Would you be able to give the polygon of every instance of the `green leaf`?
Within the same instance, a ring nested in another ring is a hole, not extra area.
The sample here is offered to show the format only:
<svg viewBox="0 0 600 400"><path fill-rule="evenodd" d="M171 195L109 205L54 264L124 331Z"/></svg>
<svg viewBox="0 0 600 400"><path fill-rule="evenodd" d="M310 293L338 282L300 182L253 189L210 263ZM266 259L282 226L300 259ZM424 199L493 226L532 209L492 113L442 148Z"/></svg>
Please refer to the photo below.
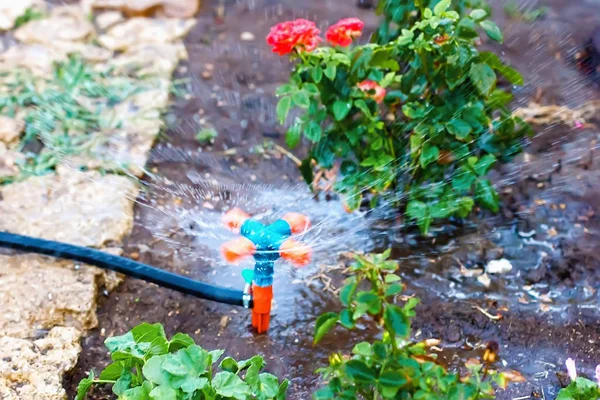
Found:
<svg viewBox="0 0 600 400"><path fill-rule="evenodd" d="M345 370L349 377L358 383L369 383L374 382L376 378L376 374L373 368L366 365L363 361L357 360L349 360L345 365Z"/></svg>
<svg viewBox="0 0 600 400"><path fill-rule="evenodd" d="M474 205L474 201L472 198L468 197L461 197L457 202L457 212L456 212L459 217L464 218L470 213Z"/></svg>
<svg viewBox="0 0 600 400"><path fill-rule="evenodd" d="M299 169L304 180L308 185L312 187L312 185L314 178L312 163L312 158L310 157L303 160Z"/></svg>
<svg viewBox="0 0 600 400"><path fill-rule="evenodd" d="M279 381L277 377L271 374L267 373L261 373L259 376L259 380L260 388L258 392L263 396L268 399L273 398L278 395L279 391Z"/></svg>
<svg viewBox="0 0 600 400"><path fill-rule="evenodd" d="M293 93L291 98L293 103L294 104L299 107L306 109L308 109L310 105L310 99L306 91L302 90L300 90Z"/></svg>
<svg viewBox="0 0 600 400"><path fill-rule="evenodd" d="M314 82L318 84L319 83L321 82L323 75L323 69L319 66L315 66L317 67L313 67L311 71L311 76Z"/></svg>
<svg viewBox="0 0 600 400"><path fill-rule="evenodd" d="M291 98L288 96L281 98L278 103L276 109L276 113L279 120L280 124L284 124L288 114L291 108L291 103L292 105Z"/></svg>
<svg viewBox="0 0 600 400"><path fill-rule="evenodd" d="M518 85L524 85L524 80L522 76L518 71L503 63L499 57L495 54L491 52L483 52L479 54L479 59L484 62L504 76L511 84Z"/></svg>
<svg viewBox="0 0 600 400"><path fill-rule="evenodd" d="M114 353L118 351L126 351L131 349L135 347L135 341L132 333L129 332L124 335L120 336L116 336L107 338L104 343L110 353ZM141 353L140 356L144 356Z"/></svg>
<svg viewBox="0 0 600 400"><path fill-rule="evenodd" d="M404 375L400 371L396 371L388 369L382 372L378 379L379 384L384 387L399 388L405 385L408 381Z"/></svg>
<svg viewBox="0 0 600 400"><path fill-rule="evenodd" d="M480 26L484 29L489 38L500 43L502 43L504 38L503 37L502 33L498 26L493 22L489 20L485 20L485 21L480 22Z"/></svg>
<svg viewBox="0 0 600 400"><path fill-rule="evenodd" d="M421 136L413 133L410 137L410 142L411 158L414 159L418 156L421 148L422 139Z"/></svg>
<svg viewBox="0 0 600 400"><path fill-rule="evenodd" d="M126 370L124 362L119 361L110 364L102 371L99 377L100 380L117 380Z"/></svg>
<svg viewBox="0 0 600 400"><path fill-rule="evenodd" d="M387 274L384 279L385 283L392 283L400 281L401 279L398 275L392 274Z"/></svg>
<svg viewBox="0 0 600 400"><path fill-rule="evenodd" d="M199 390L203 389L208 385L209 381L207 378L191 377L188 376L185 380L181 385L181 390L186 393L193 393Z"/></svg>
<svg viewBox="0 0 600 400"><path fill-rule="evenodd" d="M144 365L142 369L143 376L149 381L155 384L160 385L167 385L169 381L168 373L162 370L162 364L166 356L155 356L149 359Z"/></svg>
<svg viewBox="0 0 600 400"><path fill-rule="evenodd" d="M212 385L218 395L228 398L232 398L240 400L246 400L251 393L249 386L240 378L235 374L225 371L216 374L212 381Z"/></svg>
<svg viewBox="0 0 600 400"><path fill-rule="evenodd" d="M337 72L337 68L335 64L328 64L324 72L326 77L332 81L335 79Z"/></svg>
<svg viewBox="0 0 600 400"><path fill-rule="evenodd" d="M316 122L314 121L310 121L306 127L306 129L304 133L305 137L312 142L315 143L320 141L322 137L322 129L320 125Z"/></svg>
<svg viewBox="0 0 600 400"><path fill-rule="evenodd" d="M220 369L226 371L234 373L237 373L239 369L238 364L234 359L230 357L225 357L219 366Z"/></svg>
<svg viewBox="0 0 600 400"><path fill-rule="evenodd" d="M471 126L467 123L461 119L454 119L446 124L446 127L450 133L460 140L465 140L471 132L472 130Z"/></svg>
<svg viewBox="0 0 600 400"><path fill-rule="evenodd" d="M356 281L348 283L341 288L339 296L342 303L345 307L349 306L351 302L358 285Z"/></svg>
<svg viewBox="0 0 600 400"><path fill-rule="evenodd" d="M495 87L497 78L495 73L491 67L487 64L481 63L473 63L469 72L469 76L472 82L481 95L488 96Z"/></svg>
<svg viewBox="0 0 600 400"><path fill-rule="evenodd" d="M428 208L427 204L417 200L411 200L407 205L406 212L409 217L413 219L420 219L425 217L428 212Z"/></svg>
<svg viewBox="0 0 600 400"><path fill-rule="evenodd" d="M340 317L339 321L341 325L348 329L352 329L356 326L355 325L351 310L347 309L345 309L340 312Z"/></svg>
<svg viewBox="0 0 600 400"><path fill-rule="evenodd" d="M477 398L478 390L473 386L465 384L457 384L450 389L448 396L448 400L471 400Z"/></svg>
<svg viewBox="0 0 600 400"><path fill-rule="evenodd" d="M314 343L318 343L323 337L327 333L333 328L339 319L339 315L334 312L328 312L321 315L316 321L314 339Z"/></svg>
<svg viewBox="0 0 600 400"><path fill-rule="evenodd" d="M151 390L149 395L151 399L158 400L177 400L177 391L170 387L166 386L158 386Z"/></svg>
<svg viewBox="0 0 600 400"><path fill-rule="evenodd" d="M359 355L366 357L371 357L373 354L373 352L371 344L367 342L361 342L357 344L356 344L352 350L353 355L354 354Z"/></svg>
<svg viewBox="0 0 600 400"><path fill-rule="evenodd" d="M471 188L476 179L476 175L469 169L463 166L458 169L455 173L452 180L452 188L462 193L469 192Z"/></svg>
<svg viewBox="0 0 600 400"><path fill-rule="evenodd" d="M163 326L159 323L153 324L143 323L130 330L136 343L144 342L151 343L157 338L162 338L166 339L166 337Z"/></svg>
<svg viewBox="0 0 600 400"><path fill-rule="evenodd" d="M352 107L352 103L344 100L339 99L334 102L334 103L332 108L335 120L338 121L342 121L348 114Z"/></svg>
<svg viewBox="0 0 600 400"><path fill-rule="evenodd" d="M388 304L385 308L384 315L386 329L390 330L392 332L396 335L407 339L410 335L410 321L404 313L402 308L392 304Z"/></svg>
<svg viewBox="0 0 600 400"><path fill-rule="evenodd" d="M434 8L434 14L437 16L442 16L442 15L450 6L450 0L442 0L438 2L438 3Z"/></svg>
<svg viewBox="0 0 600 400"><path fill-rule="evenodd" d="M316 96L320 94L318 87L315 84L311 83L307 83L303 85L303 90L309 94L313 96Z"/></svg>
<svg viewBox="0 0 600 400"><path fill-rule="evenodd" d="M478 160L474 167L475 173L480 177L482 177L486 175L495 163L496 161L496 157L490 154L486 154Z"/></svg>
<svg viewBox="0 0 600 400"><path fill-rule="evenodd" d="M94 375L92 371L91 370L87 378L82 379L78 385L77 390L76 400L84 400L89 390L94 383Z"/></svg>
<svg viewBox="0 0 600 400"><path fill-rule="evenodd" d="M211 361L213 364L217 362L222 356L224 354L224 350L218 349L217 350L213 350L207 353L210 355ZM208 362L207 365L206 367L208 367Z"/></svg>
<svg viewBox="0 0 600 400"><path fill-rule="evenodd" d="M439 149L435 146L430 145L429 143L425 143L423 146L420 158L420 164L422 168L426 168L428 165L437 161L439 157Z"/></svg>
<svg viewBox="0 0 600 400"><path fill-rule="evenodd" d="M403 288L401 284L395 283L386 287L385 292L385 296L393 296L398 294L402 292L403 290Z"/></svg>
<svg viewBox="0 0 600 400"><path fill-rule="evenodd" d="M476 186L475 197L477 202L481 204L486 208L494 212L498 212L499 208L499 197L497 192L489 180L478 180Z"/></svg>
<svg viewBox="0 0 600 400"><path fill-rule="evenodd" d="M292 149L296 147L300 142L302 137L301 127L301 123L294 123L288 130L286 134L286 145Z"/></svg>
<svg viewBox="0 0 600 400"><path fill-rule="evenodd" d="M149 394L152 389L152 384L146 381L140 386L133 388L127 390L118 400L150 400Z"/></svg>
<svg viewBox="0 0 600 400"><path fill-rule="evenodd" d="M279 96L291 94L296 88L293 85L289 84L285 84L280 86L276 89L276 95Z"/></svg>
<svg viewBox="0 0 600 400"><path fill-rule="evenodd" d="M488 14L488 12L482 9L475 9L469 14L470 18L476 21L479 21L485 18Z"/></svg>
<svg viewBox="0 0 600 400"><path fill-rule="evenodd" d="M120 377L119 377L115 383L112 388L113 393L117 395L118 396L123 395L125 391L129 389L131 385L132 377L131 372L127 370L126 369Z"/></svg>
<svg viewBox="0 0 600 400"><path fill-rule="evenodd" d="M169 343L169 352L174 352L180 349L188 347L195 344L193 339L189 335L181 333L176 333L171 339Z"/></svg>
<svg viewBox="0 0 600 400"><path fill-rule="evenodd" d="M278 400L285 400L289 384L289 380L285 379L279 386L278 392L275 399Z"/></svg>

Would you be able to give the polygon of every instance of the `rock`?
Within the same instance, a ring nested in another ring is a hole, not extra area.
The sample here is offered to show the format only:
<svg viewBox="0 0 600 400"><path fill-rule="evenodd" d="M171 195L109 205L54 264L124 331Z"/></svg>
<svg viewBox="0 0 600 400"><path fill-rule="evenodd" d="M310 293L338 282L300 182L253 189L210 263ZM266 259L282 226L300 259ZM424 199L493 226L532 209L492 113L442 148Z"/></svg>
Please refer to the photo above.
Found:
<svg viewBox="0 0 600 400"><path fill-rule="evenodd" d="M96 297L100 285L107 280L103 271L97 268L86 266L75 269L77 263L34 255L0 256L0 309L4 310L0 316L0 336L8 336L21 338L34 337L41 331L57 326L71 326L83 331L97 326L96 307ZM110 282L109 286L114 287L114 282Z"/></svg>
<svg viewBox="0 0 600 400"><path fill-rule="evenodd" d="M12 29L17 19L26 13L27 10L34 7L38 8L42 8L43 2L36 0L0 0L0 30L4 31Z"/></svg>
<svg viewBox="0 0 600 400"><path fill-rule="evenodd" d="M30 178L24 181L0 187L0 216L0 230L74 244L82 246L101 247L108 243L119 243L129 233L133 223L133 210L132 203L137 195L137 185L127 177L112 175L103 176L97 172L80 172L59 166L58 174Z"/></svg>
<svg viewBox="0 0 600 400"><path fill-rule="evenodd" d="M96 24L100 30L105 30L118 23L124 21L124 18L121 12L117 11L108 11L99 13L96 17Z"/></svg>
<svg viewBox="0 0 600 400"><path fill-rule="evenodd" d="M20 135L24 127L24 121L19 121L13 118L5 116L0 116L0 141L8 144L16 140Z"/></svg>
<svg viewBox="0 0 600 400"><path fill-rule="evenodd" d="M486 267L486 272L490 274L504 274L510 272L513 268L512 264L506 259L504 258L499 260L493 260L488 263Z"/></svg>
<svg viewBox="0 0 600 400"><path fill-rule="evenodd" d="M130 47L124 53L117 56L108 63L108 66L113 69L115 73L143 76L147 76L156 75L165 79L170 79L180 60L185 60L188 56L187 52L183 43L179 42L173 43L158 43L142 44Z"/></svg>
<svg viewBox="0 0 600 400"><path fill-rule="evenodd" d="M483 274L477 277L477 281L487 288L489 287L491 283L491 279L489 277L486 273Z"/></svg>
<svg viewBox="0 0 600 400"><path fill-rule="evenodd" d="M16 161L24 159L25 156L22 153L7 149L6 145L2 142L0 142L0 179L13 177L19 174L19 168Z"/></svg>
<svg viewBox="0 0 600 400"><path fill-rule="evenodd" d="M11 47L0 55L0 72L11 72L15 69L20 68L28 68L35 76L52 77L54 62L66 61L66 54L41 45L20 45Z"/></svg>
<svg viewBox="0 0 600 400"><path fill-rule="evenodd" d="M81 347L79 343L81 333L75 328L56 327L51 330L46 337L35 341L5 336L0 338L0 390L0 398L4 400L67 400L66 393L62 386L63 376L75 366Z"/></svg>
<svg viewBox="0 0 600 400"><path fill-rule="evenodd" d="M244 32L240 35L240 39L243 41L251 41L255 40L255 35L251 32Z"/></svg>
<svg viewBox="0 0 600 400"><path fill-rule="evenodd" d="M16 30L14 34L16 39L27 44L45 44L51 46L58 41L75 42L81 42L90 37L94 32L94 28L91 22L87 18L80 7L76 6L60 6L53 9L51 15L47 18L32 21L22 26Z"/></svg>
<svg viewBox="0 0 600 400"><path fill-rule="evenodd" d="M107 9L120 10L130 16L139 16L141 15L148 16L157 14L169 17L182 18L189 18L194 16L199 10L201 4L201 0L82 0L83 6L87 9Z"/></svg>
<svg viewBox="0 0 600 400"><path fill-rule="evenodd" d="M116 50L123 51L142 44L146 44L167 43L176 41L186 35L197 22L192 19L171 19L161 18L157 19L141 18L132 18L123 23L111 27L106 33L97 38L101 45L111 50Z"/></svg>

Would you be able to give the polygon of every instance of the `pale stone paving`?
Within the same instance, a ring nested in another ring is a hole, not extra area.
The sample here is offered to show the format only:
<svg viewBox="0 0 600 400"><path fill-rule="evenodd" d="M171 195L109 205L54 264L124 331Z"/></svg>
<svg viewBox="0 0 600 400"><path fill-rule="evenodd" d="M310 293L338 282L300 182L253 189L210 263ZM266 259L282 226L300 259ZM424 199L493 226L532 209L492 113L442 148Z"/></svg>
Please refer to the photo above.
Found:
<svg viewBox="0 0 600 400"><path fill-rule="evenodd" d="M181 39L196 24L194 19L144 18L126 19L119 11L107 11L97 15L94 23L89 20L85 11L98 5L87 0L83 10L80 6L59 6L47 11L43 2L0 0L0 30L12 29L16 19L33 5L48 14L42 19L30 21L15 30L14 36L20 42L0 53L0 72L10 72L25 67L33 76L42 79L52 75L54 62L67 60L69 54L77 53L101 72L111 67L116 79L129 80L144 79L152 89L134 95L100 115L106 121L120 121L116 125L107 124L100 132L92 133L101 139L90 154L68 156L54 174L28 178L20 182L0 186L0 230L79 245L99 248L112 253L119 253L121 244L132 228L134 201L139 190L136 181L126 176L76 171L81 166L91 169L115 165L123 166L132 174L140 176L152 145L162 127L161 112L168 106L171 77L180 60L188 57ZM100 287L112 290L119 282L116 274L68 261L28 254L22 255L0 255L0 400L64 400L67 396L62 386L63 375L74 367L81 349L79 342L85 331L97 326L96 301ZM16 114L0 116L0 178L14 176L20 172L19 161L24 155L15 150L25 126L22 118L26 110L17 110ZM0 93L9 93L8 78L0 78ZM90 103L88 109L93 110L96 104ZM123 52L113 57L115 50Z"/></svg>

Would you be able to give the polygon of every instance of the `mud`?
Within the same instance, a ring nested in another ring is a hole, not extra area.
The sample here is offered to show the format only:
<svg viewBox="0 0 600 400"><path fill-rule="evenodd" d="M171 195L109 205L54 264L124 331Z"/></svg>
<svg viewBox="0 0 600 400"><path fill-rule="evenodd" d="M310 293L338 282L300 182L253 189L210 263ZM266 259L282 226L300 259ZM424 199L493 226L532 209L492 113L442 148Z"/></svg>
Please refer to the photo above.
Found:
<svg viewBox="0 0 600 400"><path fill-rule="evenodd" d="M581 373L590 375L599 360L600 312L597 305L600 270L598 200L600 166L595 158L599 130L552 126L538 132L516 164L495 170L493 179L500 188L504 206L498 216L479 212L470 222L439 227L430 238L419 238L414 229L389 222L374 223L360 251L392 246L409 291L422 299L413 328L417 338L441 338L448 349L440 356L452 367L481 350L489 340L500 344L501 365L521 371L528 380L497 394L500 400L519 398L554 399L561 383L557 376L567 357L577 358ZM293 161L285 155L267 157L265 139L283 145L283 130L276 126L272 93L288 72L288 64L267 52L262 38L276 21L302 16L318 20L320 26L346 16L359 16L374 30L377 20L370 11L356 7L355 2L328 1L284 2L250 0L226 3L224 17L217 2L205 4L195 27L186 42L190 58L180 75L191 77L188 96L177 103L166 118L171 128L150 159L150 171L171 181L193 185L196 176L235 186L252 182L294 186L300 178ZM206 302L130 278L108 297L100 300L99 327L83 339L80 361L65 385L72 399L78 381L91 369L100 370L110 361L102 343L107 336L121 334L141 321L162 322L170 335L179 330L191 334L203 347L226 349L228 354L242 359L258 352L266 356L269 372L291 379L290 399L308 399L319 383L314 370L325 363L330 352L349 350L355 342L375 334L366 325L351 333L339 330L317 346L312 345L313 323L320 314L340 307L330 289L342 281L341 269L324 270L333 280L326 286L317 278L307 285L304 278L318 271L317 265L304 272L285 269L275 277L276 305L269 334L258 336L251 332L248 310ZM574 107L598 98L597 88L578 71L572 60L575 50L600 22L600 3L580 0L550 0L539 3L550 8L543 19L532 23L505 19L501 2L495 5L495 18L505 30L506 43L497 49L524 74L527 85L518 91L515 106L526 106L532 99L541 104L559 104ZM202 280L235 288L244 285L238 269L215 267L179 224L152 207L139 206L136 210L136 225L126 248L129 257ZM478 281L474 270L483 269L488 261L504 257L511 261L514 269L505 275L491 275L489 288ZM213 145L200 148L193 135L203 126L214 126L219 134ZM165 194L159 203L184 208L192 201ZM157 220L166 226L163 241L156 238ZM240 41L241 33L252 31L255 41ZM110 392L96 390L90 398L106 398ZM490 319L482 311L501 318Z"/></svg>

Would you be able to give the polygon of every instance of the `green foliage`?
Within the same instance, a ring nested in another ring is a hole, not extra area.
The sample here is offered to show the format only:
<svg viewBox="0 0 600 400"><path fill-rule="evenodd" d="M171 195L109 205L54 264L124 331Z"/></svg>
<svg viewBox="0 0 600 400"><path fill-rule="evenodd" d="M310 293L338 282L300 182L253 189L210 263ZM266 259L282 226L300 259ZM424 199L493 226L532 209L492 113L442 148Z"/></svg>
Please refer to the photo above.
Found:
<svg viewBox="0 0 600 400"><path fill-rule="evenodd" d="M518 4L514 1L509 1L504 7L504 11L507 16L512 19L517 20L522 20L528 22L533 22L545 16L548 10L548 7L529 8L525 10L521 10Z"/></svg>
<svg viewBox="0 0 600 400"><path fill-rule="evenodd" d="M201 129L196 136L196 140L201 144L211 143L218 135L218 133L215 129L211 127Z"/></svg>
<svg viewBox="0 0 600 400"><path fill-rule="evenodd" d="M403 305L398 305L403 288L397 273L398 267L396 262L388 260L388 252L364 257L357 255L355 264L351 268L351 274L340 291L340 300L344 308L340 313L329 312L318 318L315 329L315 343L338 324L347 329L353 329L358 322L364 323L371 319L377 324L382 332L380 340L359 343L354 346L350 357L339 354L330 355L330 366L318 370L327 384L313 395L316 400L338 399L391 399L470 400L495 398L492 381L504 388L510 379L521 378L517 373L502 373L494 370L487 364L471 362L467 366L469 373L463 377L445 370L428 351L431 342L414 343L410 341L410 326L419 300L413 297L407 298Z"/></svg>
<svg viewBox="0 0 600 400"><path fill-rule="evenodd" d="M469 10L479 10L484 11L488 16L491 11L491 8L486 0L455 0L451 2L447 0L416 0L412 1L400 0L379 0L377 7L377 13L383 17L382 21L376 35L376 39L378 43L385 44L401 35L402 30L411 27L415 22L419 21L424 14L427 13L426 9L430 9L449 7L460 14L464 14Z"/></svg>
<svg viewBox="0 0 600 400"><path fill-rule="evenodd" d="M573 381L565 388L561 389L558 395L557 400L595 400L600 399L600 387L599 383L590 380L582 377L578 377L577 379Z"/></svg>
<svg viewBox="0 0 600 400"><path fill-rule="evenodd" d="M84 153L99 143L99 138L95 134L105 128L118 128L122 122L107 111L132 95L148 90L153 86L146 82L134 81L127 78L110 76L110 71L104 73L96 72L78 56L71 56L68 60L54 65L53 74L49 77L42 77L34 75L26 69L17 69L4 74L4 82L7 94L0 96L0 114L14 117L21 114L26 124L24 133L20 140L18 150L27 150L27 145L37 140L43 145L43 149L36 153L29 152L24 159L16 161L21 173L17 176L0 179L0 184L23 180L30 176L37 176L47 174L53 171L63 158Z"/></svg>
<svg viewBox="0 0 600 400"><path fill-rule="evenodd" d="M260 372L266 366L262 356L255 356L247 360L237 361L230 357L224 358L218 365L218 373L215 366L225 351L219 350L208 351L196 345L190 336L179 333L168 340L161 325L143 323L122 336L108 338L105 343L113 362L104 369L97 379L91 371L89 376L81 381L78 387L76 400L83 400L91 387L95 384L111 384L114 395L123 400L223 400L227 399L244 400L280 400L285 398L288 385L287 379L279 383L278 378L268 373Z"/></svg>
<svg viewBox="0 0 600 400"><path fill-rule="evenodd" d="M31 21L41 19L45 17L44 12L35 7L30 7L25 10L24 14L15 19L14 26L15 29L20 27Z"/></svg>
<svg viewBox="0 0 600 400"><path fill-rule="evenodd" d="M523 79L517 71L506 65L494 53L478 51L476 44L481 33L496 41L502 41L503 37L497 25L487 19L489 13L484 9L474 9L464 16L450 8L450 1L432 2L433 10L417 1L420 16L411 27L403 28L395 39L384 44L368 44L351 48L320 47L311 52L294 55L299 59L289 81L276 91L280 97L277 113L281 122L287 121L290 110L297 107L302 114L293 120L287 134L287 143L292 147L299 144L302 134L310 144L310 152L303 165L303 177L312 180L311 161L315 159L320 168L330 169L338 162L341 169L334 189L345 195L347 208L353 209L360 206L363 195L370 195L374 203L381 196L391 199L426 233L434 221L451 217L466 217L476 204L492 211L499 209L497 192L486 176L496 162L506 162L521 151L524 136L531 133L530 127L521 119L513 115L507 107L513 96L499 87L499 75L515 86L523 84ZM359 90L359 84L372 80L386 90L385 100L380 105L374 91Z"/></svg>

